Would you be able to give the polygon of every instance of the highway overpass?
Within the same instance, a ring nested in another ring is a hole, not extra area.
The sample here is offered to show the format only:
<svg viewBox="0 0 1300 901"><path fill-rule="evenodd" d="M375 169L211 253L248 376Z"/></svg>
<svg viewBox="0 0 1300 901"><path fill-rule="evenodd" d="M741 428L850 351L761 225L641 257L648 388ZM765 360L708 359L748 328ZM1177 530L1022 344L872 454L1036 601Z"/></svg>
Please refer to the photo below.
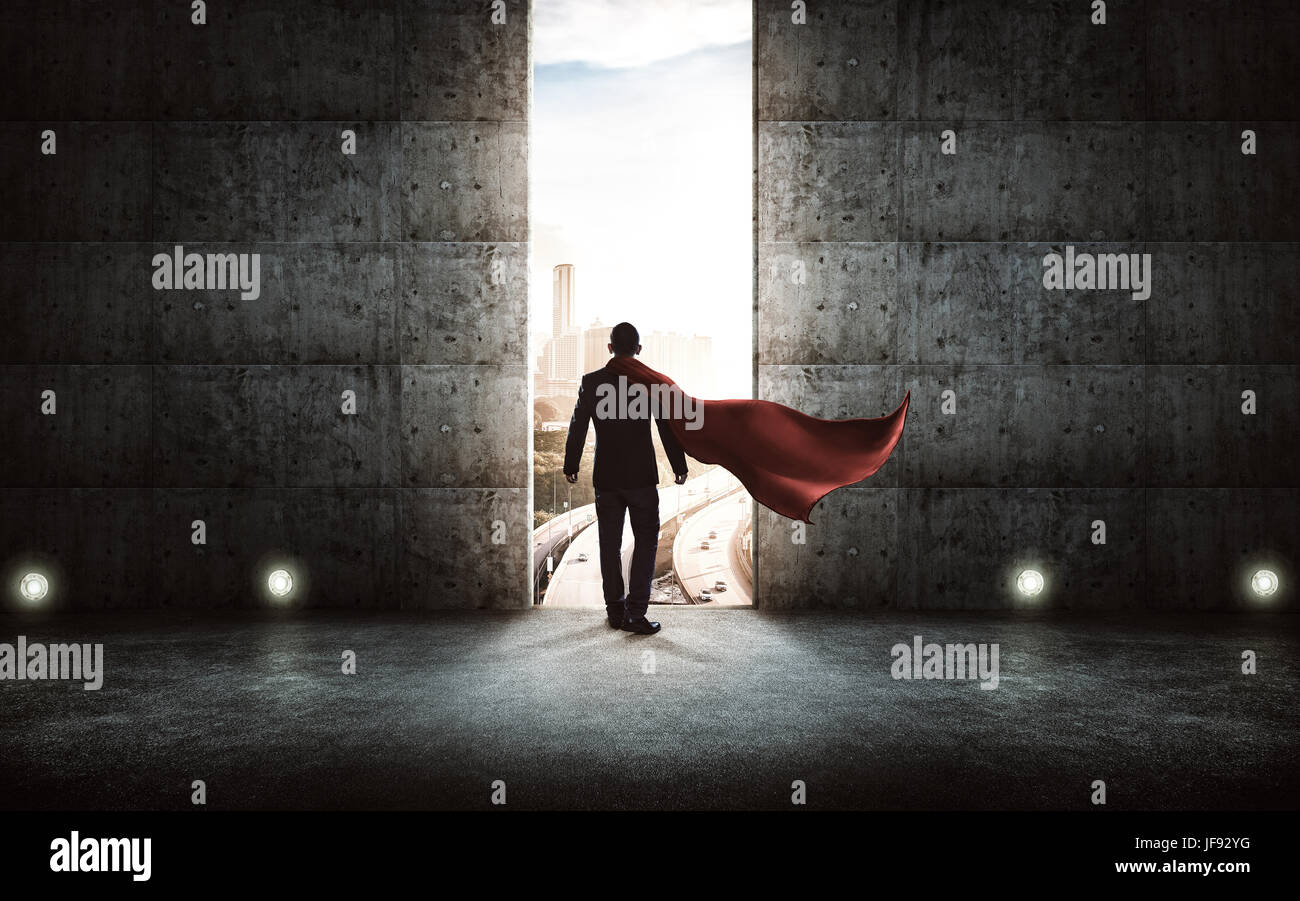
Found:
<svg viewBox="0 0 1300 901"><path fill-rule="evenodd" d="M744 559L746 553L742 545L742 537L753 502L751 496L742 487L691 515L680 527L673 546L672 558L675 577L684 594L694 603L720 607L752 606L751 570ZM724 591L716 589L719 579L726 585ZM701 593L709 590L710 597L706 600Z"/></svg>
<svg viewBox="0 0 1300 901"><path fill-rule="evenodd" d="M593 521L574 535L557 565L545 595L544 603L548 606L604 608L604 602L599 563L598 535ZM725 469L717 468L689 480L683 485L660 488L660 522L665 524L678 514L689 515L708 503L736 490L741 483ZM626 585L633 544L630 525L625 519L622 552L623 574ZM584 553L587 559L583 561L578 560ZM545 567L544 557L540 566Z"/></svg>

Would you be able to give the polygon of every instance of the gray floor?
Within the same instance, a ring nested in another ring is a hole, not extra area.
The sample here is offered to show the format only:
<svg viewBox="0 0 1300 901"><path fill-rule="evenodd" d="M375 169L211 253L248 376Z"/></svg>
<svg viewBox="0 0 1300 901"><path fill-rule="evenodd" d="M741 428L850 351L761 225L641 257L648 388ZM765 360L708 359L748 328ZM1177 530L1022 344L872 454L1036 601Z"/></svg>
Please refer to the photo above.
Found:
<svg viewBox="0 0 1300 901"><path fill-rule="evenodd" d="M809 807L902 808L1087 809L1092 780L1106 780L1109 809L1295 808L1300 805L1295 698L1300 617L1235 615L1087 616L1080 615L768 613L657 608L666 630L653 638L612 631L592 612L565 610L413 616L320 614L296 619L132 613L42 619L0 616L0 641L104 641L106 682L98 693L65 683L0 681L0 806L8 808L185 808L193 779L206 781L210 808L486 808L493 780L504 779L511 808L788 808L792 780L807 782ZM973 682L894 681L889 648L918 634L928 641L998 642L1001 686L988 692ZM347 677L338 670L343 649L358 653L359 674ZM1239 674L1243 649L1258 653L1259 674ZM642 673L647 651L654 651L654 674Z"/></svg>

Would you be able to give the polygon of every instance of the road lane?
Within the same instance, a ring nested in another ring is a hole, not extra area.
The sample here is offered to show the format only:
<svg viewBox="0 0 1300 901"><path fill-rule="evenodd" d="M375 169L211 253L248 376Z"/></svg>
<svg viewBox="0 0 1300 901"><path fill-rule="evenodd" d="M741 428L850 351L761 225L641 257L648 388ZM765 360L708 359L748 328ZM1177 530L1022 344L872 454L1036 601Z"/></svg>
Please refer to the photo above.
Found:
<svg viewBox="0 0 1300 901"><path fill-rule="evenodd" d="M547 591L544 603L548 606L604 608L604 602L599 561L598 535L594 522L577 534L557 566ZM660 522L664 523L677 514L679 507L689 510L709 497L718 497L736 488L740 482L727 471L718 468L689 480L683 485L660 488ZM629 523L625 517L622 550L623 578L626 586L634 541ZM579 557L585 553L587 561L580 562Z"/></svg>

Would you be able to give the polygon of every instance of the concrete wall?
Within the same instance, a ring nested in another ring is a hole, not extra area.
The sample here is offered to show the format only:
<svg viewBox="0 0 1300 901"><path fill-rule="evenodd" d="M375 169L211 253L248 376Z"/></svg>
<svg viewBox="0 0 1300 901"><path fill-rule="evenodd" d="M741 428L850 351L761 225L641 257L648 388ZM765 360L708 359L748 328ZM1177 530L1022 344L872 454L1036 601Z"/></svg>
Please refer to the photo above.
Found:
<svg viewBox="0 0 1300 901"><path fill-rule="evenodd" d="M527 135L530 104L530 14L528 0L505 0L505 24L493 24L491 4L466 0L222 0L208 4L206 25L193 24L189 3L152 0L24 0L6 5L0 60L0 306L0 426L6 454L0 477L0 545L8 606L20 570L36 564L56 575L47 605L53 608L261 606L267 566L288 560L299 579L293 603L316 606L519 607L529 605L530 429L527 341ZM224 290L153 290L151 257L180 243L190 252L261 253L261 297ZM42 415L41 394L57 391L56 415ZM56 132L57 154L40 153L44 130ZM206 522L207 544L191 543L193 520ZM356 155L342 153L343 130L356 133ZM343 415L342 392L356 393L357 413Z"/></svg>
<svg viewBox="0 0 1300 901"><path fill-rule="evenodd" d="M506 0L506 23L492 25L490 3L461 0L222 0L195 26L187 3L164 0L14 0L0 39L0 306L7 313L0 334L0 553L8 605L19 570L38 565L55 575L49 607L259 605L266 566L291 560L300 575L297 603L326 606L525 606L528 602L527 148L530 16L526 0ZM1300 240L1299 12L1284 0L1113 0L1106 25L1091 25L1086 2L809 0L807 24L794 26L785 0L755 3L757 204L756 367L759 394L825 416L883 415L910 389L914 401L903 445L876 478L828 497L799 545L783 520L759 511L758 592L762 606L1004 607L1018 603L1010 581L1028 563L1047 573L1044 606L1235 608L1249 603L1240 575L1265 563L1287 580L1273 606L1291 606L1297 558L1297 277ZM1043 291L1041 257L1063 247L1152 253L1153 293ZM261 297L220 290L154 291L151 258L182 243L191 251L262 254ZM1258 154L1239 153L1244 128L1258 133ZM958 153L940 154L940 131L955 130ZM1257 392L1258 414L1242 416L1240 393ZM342 391L356 391L357 415L340 413ZM1107 522L1107 544L1089 541L1094 519ZM343 129L356 132L357 154L340 153ZM41 414L44 390L57 391L57 414ZM57 133L57 155L40 153L45 129ZM207 523L207 544L191 543L193 520ZM941 413L942 391L955 391L956 414Z"/></svg>
<svg viewBox="0 0 1300 901"><path fill-rule="evenodd" d="M1293 608L1300 567L1300 467L1296 467L1300 242L1300 8L1280 0L1111 0L1105 25L1092 25L1090 3L1037 0L807 0L807 24L794 24L787 0L755 2L757 277L755 314L758 395L828 417L884 415L910 390L912 403L903 443L876 477L826 498L799 545L787 520L758 512L757 603L768 608L815 605L916 608L1238 608L1256 605L1243 580L1258 565L1278 571L1284 586L1267 606ZM1154 274L1150 298L1136 301L1130 291L1045 291L1042 258L1072 243L1080 252L1151 253ZM1048 578L1044 594L1027 603L1014 591L1015 574L1032 564ZM1240 152L1245 128L1257 132L1257 154ZM954 130L957 153L941 154L941 132ZM1241 412L1245 389L1259 397L1255 416ZM1095 519L1106 524L1106 544L1091 542ZM945 390L955 391L956 413L941 411Z"/></svg>

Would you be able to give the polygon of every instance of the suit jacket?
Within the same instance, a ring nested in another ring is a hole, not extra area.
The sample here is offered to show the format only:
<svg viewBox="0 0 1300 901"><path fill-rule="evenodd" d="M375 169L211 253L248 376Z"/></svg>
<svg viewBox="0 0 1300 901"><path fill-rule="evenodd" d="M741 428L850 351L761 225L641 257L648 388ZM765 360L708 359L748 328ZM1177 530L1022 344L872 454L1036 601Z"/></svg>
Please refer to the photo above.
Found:
<svg viewBox="0 0 1300 901"><path fill-rule="evenodd" d="M595 489L636 488L657 485L659 480L648 418L623 419L596 416L599 385L611 385L616 399L619 375L606 367L583 376L567 436L564 472L568 476L578 472L590 421L595 417L596 429L596 446L593 479ZM664 419L655 418L662 444L675 474L682 475L687 473L685 454L679 441Z"/></svg>

